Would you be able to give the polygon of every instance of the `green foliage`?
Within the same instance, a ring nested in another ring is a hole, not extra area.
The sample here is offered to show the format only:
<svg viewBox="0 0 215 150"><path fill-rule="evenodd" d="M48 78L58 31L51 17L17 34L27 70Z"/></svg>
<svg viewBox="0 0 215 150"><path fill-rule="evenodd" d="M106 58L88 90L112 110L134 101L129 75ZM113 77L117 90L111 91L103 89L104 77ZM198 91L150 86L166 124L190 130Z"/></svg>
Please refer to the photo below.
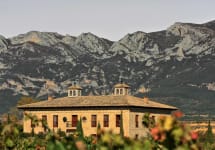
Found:
<svg viewBox="0 0 215 150"><path fill-rule="evenodd" d="M80 139L84 139L84 134L82 124L82 118L80 116L80 119L77 124L77 128L76 129L78 133Z"/></svg>
<svg viewBox="0 0 215 150"><path fill-rule="evenodd" d="M33 103L38 102L38 100L36 100L30 97L22 96L24 97L21 97L19 101L17 103L18 107L20 105L23 105Z"/></svg>
<svg viewBox="0 0 215 150"><path fill-rule="evenodd" d="M7 122L8 124L12 122L11 121L9 113L8 112L7 118Z"/></svg>
<svg viewBox="0 0 215 150"><path fill-rule="evenodd" d="M204 140L211 144L213 144L215 141L212 129L210 122L210 119L208 123L208 128L205 134L205 139L207 140Z"/></svg>
<svg viewBox="0 0 215 150"><path fill-rule="evenodd" d="M150 113L145 113L142 119L142 123L145 127L150 128L154 127L155 125L155 120L153 116L150 116Z"/></svg>
<svg viewBox="0 0 215 150"><path fill-rule="evenodd" d="M178 121L178 117L182 116L180 112L176 112L173 116L160 117L156 123L150 121L151 117L150 114L146 114L143 118L144 122L148 123L149 136L141 139L135 140L131 138L125 137L119 134L115 134L111 131L105 132L101 127L99 122L98 124L97 133L97 137L84 137L82 132L82 128L81 119L79 121L77 128L77 132L70 134L66 134L59 130L56 132L51 131L49 128L47 133L34 134L36 135L22 133L21 129L17 123L11 122L10 124L6 124L2 125L0 132L1 133L0 142L0 149L23 150L60 150L110 150L108 149L117 150L170 150L197 150L202 148L199 145L199 135L196 133L191 131L187 126L183 124ZM30 119L34 122L36 127L39 122L43 122L31 115L24 115L29 119ZM215 148L214 144L205 144L204 149L210 150ZM148 121L145 119L148 118Z"/></svg>
<svg viewBox="0 0 215 150"><path fill-rule="evenodd" d="M3 122L7 122L7 124L11 123L12 122L16 122L22 120L23 116L23 112L16 107L11 107L9 111L7 112L9 113L5 113L0 116L2 118ZM36 100L30 97L22 96L24 97L21 97L18 101L16 105L18 106L21 105L28 104L36 102L38 102L38 100Z"/></svg>
<svg viewBox="0 0 215 150"><path fill-rule="evenodd" d="M120 136L123 137L124 137L124 133L123 122L123 115L121 111L120 120Z"/></svg>
<svg viewBox="0 0 215 150"><path fill-rule="evenodd" d="M39 122L42 122L43 125L44 122L43 121L38 119L36 115L29 114L25 114L24 119L26 120L30 119L31 123L32 132L31 132L33 136L34 134L34 128L39 125Z"/></svg>
<svg viewBox="0 0 215 150"><path fill-rule="evenodd" d="M178 111L174 113L173 116L166 116L160 117L153 128L150 128L151 137L153 138L153 142L154 140L158 145L159 148L168 150L171 149L192 149L196 150L201 148L199 147L198 142L198 135L197 133L192 131L185 125L179 121L178 120L179 116L180 117L184 115L180 112Z"/></svg>
<svg viewBox="0 0 215 150"><path fill-rule="evenodd" d="M97 130L101 130L101 125L99 121L98 123Z"/></svg>
<svg viewBox="0 0 215 150"><path fill-rule="evenodd" d="M98 122L97 129L97 135L99 135L101 131L101 127L100 122Z"/></svg>

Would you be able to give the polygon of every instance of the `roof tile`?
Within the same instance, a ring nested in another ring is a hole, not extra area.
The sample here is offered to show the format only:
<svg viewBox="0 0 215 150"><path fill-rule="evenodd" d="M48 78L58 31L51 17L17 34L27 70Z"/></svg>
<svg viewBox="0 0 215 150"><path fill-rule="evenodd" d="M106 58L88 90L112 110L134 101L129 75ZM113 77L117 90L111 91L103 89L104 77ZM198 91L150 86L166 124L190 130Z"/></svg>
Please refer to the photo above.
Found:
<svg viewBox="0 0 215 150"><path fill-rule="evenodd" d="M92 106L96 107L115 106L127 106L146 107L158 108L173 109L178 109L175 107L171 106L164 104L163 104L149 100L148 99L146 103L143 98L140 98L128 95L119 96L111 95L105 95L101 96L86 96L70 97L66 97L58 98L51 100L47 100L35 103L18 106L19 109L36 108L54 108L61 107L59 108L78 107L92 107Z"/></svg>

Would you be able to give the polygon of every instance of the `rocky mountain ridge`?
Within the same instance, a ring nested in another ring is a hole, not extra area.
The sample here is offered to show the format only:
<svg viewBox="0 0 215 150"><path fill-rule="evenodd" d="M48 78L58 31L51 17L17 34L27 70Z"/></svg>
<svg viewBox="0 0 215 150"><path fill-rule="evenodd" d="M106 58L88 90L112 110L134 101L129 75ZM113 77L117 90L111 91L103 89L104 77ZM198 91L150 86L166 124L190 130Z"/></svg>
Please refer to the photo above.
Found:
<svg viewBox="0 0 215 150"><path fill-rule="evenodd" d="M188 114L215 114L214 110L215 106L213 102L215 97L215 92L214 88L215 80L215 20L204 24L176 23L166 30L149 33L139 31L126 35L118 41L111 41L97 36L90 33L84 33L76 37L68 35L61 35L57 33L33 31L10 38L0 37L0 104L5 107L1 109L1 113L7 111L10 107L15 105L17 101L22 95L34 97L40 99L46 99L47 93L51 93L57 97L66 95L66 89L75 81L79 83L84 89L83 93L86 95L91 94L110 94L112 91L112 87L121 78L132 87L131 94L139 96L148 96L158 101L173 105L181 109ZM47 88L47 82L49 87Z"/></svg>

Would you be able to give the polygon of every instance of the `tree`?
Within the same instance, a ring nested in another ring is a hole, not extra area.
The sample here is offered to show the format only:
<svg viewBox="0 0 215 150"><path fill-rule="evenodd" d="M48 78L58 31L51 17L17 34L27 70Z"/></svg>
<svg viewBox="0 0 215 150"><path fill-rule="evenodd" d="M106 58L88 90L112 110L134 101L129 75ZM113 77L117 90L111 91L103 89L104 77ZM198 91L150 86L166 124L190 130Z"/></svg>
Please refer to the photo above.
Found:
<svg viewBox="0 0 215 150"><path fill-rule="evenodd" d="M11 107L8 113L10 116L11 121L14 122L19 121L17 120L22 120L23 116L23 115L22 111L19 110L15 107Z"/></svg>
<svg viewBox="0 0 215 150"><path fill-rule="evenodd" d="M8 113L10 118L10 121L13 122L17 122L17 120L22 120L23 116L23 112L20 110L18 110L16 106L15 107L11 107ZM28 104L38 102L38 100L36 100L30 97L24 96L20 98L17 103L17 106Z"/></svg>
<svg viewBox="0 0 215 150"><path fill-rule="evenodd" d="M210 119L208 123L208 128L205 134L205 141L211 144L215 143L214 142L214 137L212 129L210 122Z"/></svg>
<svg viewBox="0 0 215 150"><path fill-rule="evenodd" d="M77 131L79 135L79 138L82 139L84 138L84 134L82 124L82 118L80 116L80 119L77 124Z"/></svg>
<svg viewBox="0 0 215 150"><path fill-rule="evenodd" d="M39 125L40 121L37 117L36 115L29 114L25 114L25 118L26 120L30 119L31 123L31 126L32 130L31 134L34 135L34 128Z"/></svg>
<svg viewBox="0 0 215 150"><path fill-rule="evenodd" d="M23 97L22 96L18 102L17 101L17 106L22 105L33 103L38 102L38 100L36 100L30 97L24 96Z"/></svg>
<svg viewBox="0 0 215 150"><path fill-rule="evenodd" d="M100 133L101 127L100 122L98 122L97 129L97 135L98 133L99 131Z"/></svg>
<svg viewBox="0 0 215 150"><path fill-rule="evenodd" d="M14 113L10 111L6 113L5 113L0 116L2 118L1 122L4 124L8 124L17 122L17 117L18 119L17 115L18 117L18 113Z"/></svg>
<svg viewBox="0 0 215 150"><path fill-rule="evenodd" d="M154 127L155 125L155 118L152 116L150 116L150 113L145 113L142 119L142 123L145 127L150 128Z"/></svg>
<svg viewBox="0 0 215 150"><path fill-rule="evenodd" d="M102 132L100 122L98 122L97 129L97 135L96 133L97 139L99 139L101 138L101 134Z"/></svg>
<svg viewBox="0 0 215 150"><path fill-rule="evenodd" d="M10 124L11 122L11 121L9 113L8 114L7 119L7 123Z"/></svg>
<svg viewBox="0 0 215 150"><path fill-rule="evenodd" d="M123 124L123 116L121 111L120 122L120 136L123 137L124 137L124 133Z"/></svg>

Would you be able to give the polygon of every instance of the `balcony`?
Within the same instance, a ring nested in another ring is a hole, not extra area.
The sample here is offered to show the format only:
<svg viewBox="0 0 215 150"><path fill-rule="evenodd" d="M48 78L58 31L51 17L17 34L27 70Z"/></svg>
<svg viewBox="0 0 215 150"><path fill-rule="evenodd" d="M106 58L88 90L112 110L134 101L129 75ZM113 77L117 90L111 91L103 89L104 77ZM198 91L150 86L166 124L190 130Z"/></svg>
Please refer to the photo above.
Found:
<svg viewBox="0 0 215 150"><path fill-rule="evenodd" d="M72 122L70 121L66 121L68 122L64 122L66 123L66 129L67 127L66 132L67 133L74 133L76 131L76 126L74 127L73 125L72 127Z"/></svg>
<svg viewBox="0 0 215 150"><path fill-rule="evenodd" d="M66 127L69 128L71 128L76 129L77 123L72 123L71 121L67 121L66 123Z"/></svg>

